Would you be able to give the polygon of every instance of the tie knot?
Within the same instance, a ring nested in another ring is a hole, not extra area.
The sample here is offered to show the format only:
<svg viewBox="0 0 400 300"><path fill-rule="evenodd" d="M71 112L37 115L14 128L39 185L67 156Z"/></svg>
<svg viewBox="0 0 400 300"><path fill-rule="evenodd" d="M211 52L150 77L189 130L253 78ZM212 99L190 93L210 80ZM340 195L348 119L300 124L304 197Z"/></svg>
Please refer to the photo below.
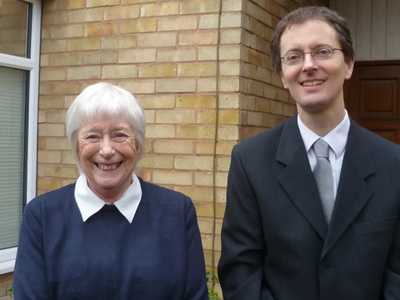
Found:
<svg viewBox="0 0 400 300"><path fill-rule="evenodd" d="M329 158L329 144L322 139L318 139L314 144L313 146L315 153L318 158L322 157L325 158Z"/></svg>

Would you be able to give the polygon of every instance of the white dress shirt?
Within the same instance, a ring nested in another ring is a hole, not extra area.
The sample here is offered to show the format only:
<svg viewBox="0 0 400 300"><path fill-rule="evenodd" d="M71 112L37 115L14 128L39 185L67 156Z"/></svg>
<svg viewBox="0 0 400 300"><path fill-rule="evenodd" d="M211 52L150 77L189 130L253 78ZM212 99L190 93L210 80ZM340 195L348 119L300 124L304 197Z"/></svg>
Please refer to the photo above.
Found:
<svg viewBox="0 0 400 300"><path fill-rule="evenodd" d="M307 152L308 158L310 165L312 171L316 163L316 156L313 147L314 142L320 138L329 144L329 160L332 166L334 185L334 197L336 198L337 189L339 184L341 170L350 126L350 120L347 112L345 109L345 116L341 123L336 126L333 130L329 132L326 136L322 137L319 136L311 130L303 123L298 115L297 119L300 132Z"/></svg>
<svg viewBox="0 0 400 300"><path fill-rule="evenodd" d="M83 172L78 179L76 183L75 189L74 193L76 201L84 222L89 219L92 215L96 214L103 206L109 204L102 200L96 195L92 191L88 186L86 176ZM133 181L132 183L124 193L121 198L114 203L114 204L123 216L127 219L129 223L132 223L134 217L141 200L142 196L142 192L140 183L138 177L133 173L132 179Z"/></svg>

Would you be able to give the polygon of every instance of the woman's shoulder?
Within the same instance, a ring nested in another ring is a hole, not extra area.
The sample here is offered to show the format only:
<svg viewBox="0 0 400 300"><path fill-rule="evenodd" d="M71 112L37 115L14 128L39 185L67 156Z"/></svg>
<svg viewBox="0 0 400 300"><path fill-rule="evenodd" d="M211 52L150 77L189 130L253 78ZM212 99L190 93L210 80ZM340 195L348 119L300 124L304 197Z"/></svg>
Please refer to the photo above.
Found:
<svg viewBox="0 0 400 300"><path fill-rule="evenodd" d="M67 201L74 198L75 183L73 183L55 190L44 193L36 197L26 205L32 209L49 209L62 206L71 201Z"/></svg>

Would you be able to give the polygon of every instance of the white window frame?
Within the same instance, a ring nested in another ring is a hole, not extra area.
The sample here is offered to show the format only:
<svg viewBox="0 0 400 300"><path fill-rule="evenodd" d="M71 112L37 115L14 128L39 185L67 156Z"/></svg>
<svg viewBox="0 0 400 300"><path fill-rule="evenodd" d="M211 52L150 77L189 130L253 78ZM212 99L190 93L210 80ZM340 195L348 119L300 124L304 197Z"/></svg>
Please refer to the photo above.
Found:
<svg viewBox="0 0 400 300"><path fill-rule="evenodd" d="M15 69L24 70L29 72L29 93L28 98L29 104L28 108L27 133L27 155L26 160L27 166L26 183L26 204L36 196L37 144L38 110L39 80L41 29L41 0L19 0L32 4L32 12L31 37L26 40L31 42L30 49L30 58L26 58L4 54L0 53L0 67L7 67ZM0 250L0 274L10 273L14 271L17 247Z"/></svg>

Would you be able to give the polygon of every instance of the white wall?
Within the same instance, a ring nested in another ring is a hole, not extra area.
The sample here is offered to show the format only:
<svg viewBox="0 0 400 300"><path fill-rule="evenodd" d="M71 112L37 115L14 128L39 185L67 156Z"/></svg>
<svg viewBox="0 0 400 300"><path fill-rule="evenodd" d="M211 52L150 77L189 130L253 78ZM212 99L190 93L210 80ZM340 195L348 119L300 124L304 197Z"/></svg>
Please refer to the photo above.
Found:
<svg viewBox="0 0 400 300"><path fill-rule="evenodd" d="M360 61L391 60L400 60L400 0L330 0L330 8L337 11L343 15L347 21L352 34L354 44L356 53L356 60Z"/></svg>

